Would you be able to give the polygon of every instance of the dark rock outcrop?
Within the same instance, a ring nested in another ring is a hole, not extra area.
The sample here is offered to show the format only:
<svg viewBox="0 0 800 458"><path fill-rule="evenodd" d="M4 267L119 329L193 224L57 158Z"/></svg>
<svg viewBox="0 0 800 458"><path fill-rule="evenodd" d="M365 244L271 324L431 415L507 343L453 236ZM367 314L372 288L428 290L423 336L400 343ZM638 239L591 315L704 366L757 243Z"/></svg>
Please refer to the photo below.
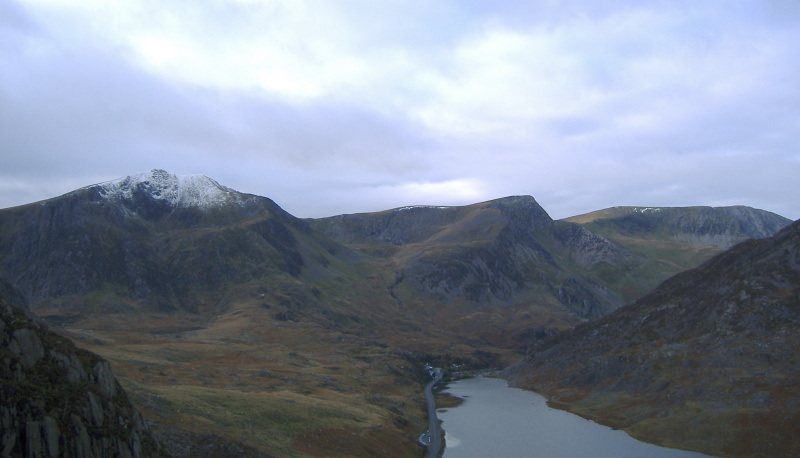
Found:
<svg viewBox="0 0 800 458"><path fill-rule="evenodd" d="M160 450L135 406L131 404L113 374L109 363L92 353L78 349L68 340L48 330L45 326L34 321L23 311L0 297L0 439L0 456L59 457L143 457L160 456Z"/></svg>

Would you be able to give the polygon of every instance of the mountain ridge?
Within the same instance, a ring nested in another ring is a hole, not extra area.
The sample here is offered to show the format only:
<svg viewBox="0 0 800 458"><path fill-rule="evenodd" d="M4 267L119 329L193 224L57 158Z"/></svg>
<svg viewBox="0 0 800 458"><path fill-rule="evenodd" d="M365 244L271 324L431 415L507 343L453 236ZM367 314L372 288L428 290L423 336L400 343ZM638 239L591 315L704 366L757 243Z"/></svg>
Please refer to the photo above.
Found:
<svg viewBox="0 0 800 458"><path fill-rule="evenodd" d="M353 262L364 262L394 278L384 286L389 300L401 305L431 298L436 302L460 304L465 313L471 309L513 305L521 313L530 306L579 320L597 318L643 294L669 275L693 265L714 251L706 251L672 267L672 259L661 260L612 231L593 230L592 221L582 224L553 220L532 196L512 196L465 206L408 206L379 212L343 215L316 219L297 219L268 198L240 193L202 175L179 176L157 169L82 188L59 197L0 211L0 275L10 280L30 299L34 308L46 307L128 311L144 307L157 311L198 311L215 309L228 290L274 276L286 275L305 284L310 291L319 279L339 277L355 281ZM649 265L657 265L650 277L639 278ZM763 211L736 207L738 212L762 215ZM94 306L80 298L92 293ZM705 227L702 218L714 218L714 213L701 215L700 227ZM693 244L670 242L697 251ZM674 208L665 212L696 212Z"/></svg>
<svg viewBox="0 0 800 458"><path fill-rule="evenodd" d="M307 272L314 275L323 274L338 256L353 256L349 250L330 241L317 238L311 233L307 223L287 213L270 199L226 190L224 196L226 204L198 207L180 191L180 184L175 176L153 170L154 175L166 175L165 179L153 185L146 180L120 179L120 192L108 191L116 185L101 184L83 188L53 199L0 211L0 274L20 289L33 304L48 298L87 294L105 288L115 289L118 307L130 308L130 300L158 309L195 308L198 304L185 300L186 291L197 286L209 292L227 283L262 277L271 272L282 272L295 277ZM199 192L196 196L208 196L208 192ZM205 184L214 183L201 179Z"/></svg>
<svg viewBox="0 0 800 458"><path fill-rule="evenodd" d="M563 221L575 222L602 233L615 229L629 235L641 234L656 226L660 226L658 235L670 237L677 241L701 245L710 245L724 250L748 238L762 238L771 236L778 230L792 222L788 219L774 213L738 205L723 207L697 206L687 207L645 207L627 206L613 207L567 218Z"/></svg>
<svg viewBox="0 0 800 458"><path fill-rule="evenodd" d="M565 269L562 264L582 258L578 264L586 265L622 248L599 236L589 237L587 231L579 226L555 222L532 196L512 196L465 206L443 207L406 207L380 212L345 215L309 220L312 227L341 243L376 251L381 245L400 278L412 284L416 290L446 302L461 297L476 303L507 303L528 300L521 296L531 286L569 308L581 318L600 315L622 304L610 294L598 294L590 279L562 273ZM553 254L558 245L572 248L566 260ZM536 279L536 269L547 269L547 279Z"/></svg>

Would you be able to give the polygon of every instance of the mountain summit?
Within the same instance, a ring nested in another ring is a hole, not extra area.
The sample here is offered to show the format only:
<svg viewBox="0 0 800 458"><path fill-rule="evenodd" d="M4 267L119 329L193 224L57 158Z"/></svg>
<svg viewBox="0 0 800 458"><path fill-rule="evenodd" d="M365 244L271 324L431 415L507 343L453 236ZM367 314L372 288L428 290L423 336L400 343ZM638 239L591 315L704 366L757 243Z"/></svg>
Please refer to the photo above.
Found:
<svg viewBox="0 0 800 458"><path fill-rule="evenodd" d="M228 285L281 275L296 277L306 272L322 273L335 257L336 244L312 234L307 223L287 213L270 199L234 191L205 176L176 176L160 169L86 187L49 200L0 211L0 274L23 292L35 310L38 301L48 298L84 301L80 296L104 290L101 309L122 311L141 306L163 310L189 309L215 303Z"/></svg>
<svg viewBox="0 0 800 458"><path fill-rule="evenodd" d="M138 197L146 196L154 200L162 202L172 207L196 207L204 209L223 206L239 193L218 183L214 180L204 175L176 175L160 169L153 170L98 184L87 188L96 188L102 196L113 202L125 202L133 200Z"/></svg>

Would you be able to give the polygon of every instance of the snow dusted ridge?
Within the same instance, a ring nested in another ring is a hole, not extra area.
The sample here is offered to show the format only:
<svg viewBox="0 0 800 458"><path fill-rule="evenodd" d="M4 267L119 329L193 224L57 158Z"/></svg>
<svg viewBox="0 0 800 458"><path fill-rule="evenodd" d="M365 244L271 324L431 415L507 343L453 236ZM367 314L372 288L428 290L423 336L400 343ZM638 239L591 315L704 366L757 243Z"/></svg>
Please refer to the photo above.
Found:
<svg viewBox="0 0 800 458"><path fill-rule="evenodd" d="M643 207L645 208L639 207L637 207L632 210L635 212L645 213L652 212L659 212L663 209L662 208L656 207Z"/></svg>
<svg viewBox="0 0 800 458"><path fill-rule="evenodd" d="M409 206L401 207L394 210L397 211L407 211L417 209L448 209L453 207L447 206L437 206L421 205L417 205L415 206Z"/></svg>
<svg viewBox="0 0 800 458"><path fill-rule="evenodd" d="M113 201L119 201L133 199L135 191L147 193L155 199L166 201L174 207L198 207L202 209L216 208L230 202L238 193L234 190L221 185L213 179L203 175L175 175L159 169L153 170L106 182L95 185L106 198Z"/></svg>
<svg viewBox="0 0 800 458"><path fill-rule="evenodd" d="M666 208L670 207L646 207L624 206L616 206L610 208L627 213L644 213L642 214L651 213L655 213L660 212Z"/></svg>

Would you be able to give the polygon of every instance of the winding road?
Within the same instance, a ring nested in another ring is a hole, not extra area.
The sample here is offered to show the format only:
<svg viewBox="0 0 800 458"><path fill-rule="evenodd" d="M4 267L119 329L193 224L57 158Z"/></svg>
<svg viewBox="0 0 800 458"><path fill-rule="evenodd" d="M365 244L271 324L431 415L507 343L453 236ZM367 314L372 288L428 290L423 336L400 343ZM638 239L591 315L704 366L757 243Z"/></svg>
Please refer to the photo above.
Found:
<svg viewBox="0 0 800 458"><path fill-rule="evenodd" d="M436 408L435 399L432 392L433 386L437 384L441 379L443 374L440 369L435 369L435 378L425 386L424 391L427 402L427 406L429 422L429 429L428 431L429 439L426 458L437 458L442 445L441 440L441 431L439 421L436 412Z"/></svg>

